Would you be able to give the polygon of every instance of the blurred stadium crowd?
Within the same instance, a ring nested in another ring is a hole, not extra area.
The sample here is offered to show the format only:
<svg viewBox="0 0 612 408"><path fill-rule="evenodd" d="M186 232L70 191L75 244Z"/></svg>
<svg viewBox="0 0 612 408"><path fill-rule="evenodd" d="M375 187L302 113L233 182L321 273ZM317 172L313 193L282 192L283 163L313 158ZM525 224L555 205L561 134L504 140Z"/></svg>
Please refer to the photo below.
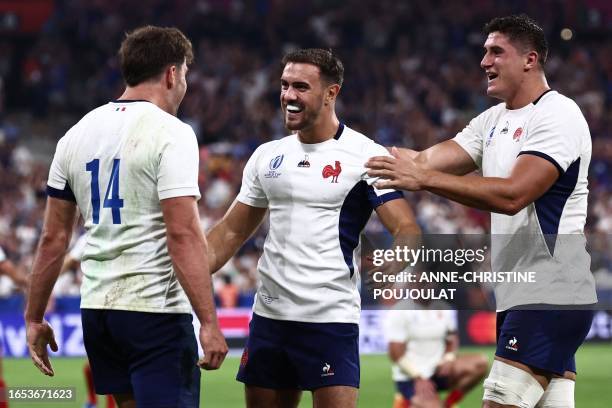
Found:
<svg viewBox="0 0 612 408"><path fill-rule="evenodd" d="M475 115L497 102L485 96L485 77L479 65L482 54L482 25L494 16L524 11L545 26L551 49L546 67L550 86L578 102L590 126L593 142L587 232L606 234L612 233L612 7L605 1L490 1L450 2L423 0L404 2L389 0L368 1L196 0L142 0L137 3L119 0L85 0L40 1L50 6L48 16L34 33L21 33L10 19L2 18L0 46L0 245L15 263L26 270L30 266L40 230L45 200L45 181L56 140L87 111L117 97L124 88L115 53L125 31L143 24L172 25L183 29L193 42L196 59L188 74L189 87L179 117L194 127L200 143L201 222L205 229L221 217L239 190L243 164L259 143L286 136L279 108L279 61L285 51L295 47L329 47L345 61L345 81L337 108L341 120L381 143L421 149L453 136ZM426 233L482 233L488 231L488 215L427 194L407 194ZM249 305L256 282L256 265L264 234L261 230L217 276L215 284L219 303L224 306ZM78 273L63 277L56 294L78 294ZM608 284L612 262L609 255L598 260L593 268L608 271ZM9 294L12 287L0 283L0 293ZM368 228L374 232L381 226L373 221Z"/></svg>

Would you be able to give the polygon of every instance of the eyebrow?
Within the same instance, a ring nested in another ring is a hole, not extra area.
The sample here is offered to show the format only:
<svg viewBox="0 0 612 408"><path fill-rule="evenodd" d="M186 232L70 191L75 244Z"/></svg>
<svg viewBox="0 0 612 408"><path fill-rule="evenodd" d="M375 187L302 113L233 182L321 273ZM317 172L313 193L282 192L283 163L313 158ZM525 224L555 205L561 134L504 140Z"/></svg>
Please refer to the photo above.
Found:
<svg viewBox="0 0 612 408"><path fill-rule="evenodd" d="M310 84L306 82L300 81L295 81L290 83L295 87L310 87ZM281 84L285 83L288 84L291 82L287 80L282 78L281 79Z"/></svg>
<svg viewBox="0 0 612 408"><path fill-rule="evenodd" d="M504 48L498 45L493 45L489 47L485 46L483 47L485 51L499 52L504 51Z"/></svg>

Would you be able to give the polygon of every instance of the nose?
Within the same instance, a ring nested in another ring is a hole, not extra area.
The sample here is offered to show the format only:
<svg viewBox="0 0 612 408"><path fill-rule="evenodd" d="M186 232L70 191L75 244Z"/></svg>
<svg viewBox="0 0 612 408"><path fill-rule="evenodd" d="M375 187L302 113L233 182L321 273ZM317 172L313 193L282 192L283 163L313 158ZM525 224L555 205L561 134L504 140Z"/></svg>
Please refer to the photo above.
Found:
<svg viewBox="0 0 612 408"><path fill-rule="evenodd" d="M285 90L283 91L282 95L282 99L286 101L295 101L297 98L296 92L294 88L291 86L290 86Z"/></svg>
<svg viewBox="0 0 612 408"><path fill-rule="evenodd" d="M489 53L485 53L480 63L481 68L485 69L492 66L492 60Z"/></svg>

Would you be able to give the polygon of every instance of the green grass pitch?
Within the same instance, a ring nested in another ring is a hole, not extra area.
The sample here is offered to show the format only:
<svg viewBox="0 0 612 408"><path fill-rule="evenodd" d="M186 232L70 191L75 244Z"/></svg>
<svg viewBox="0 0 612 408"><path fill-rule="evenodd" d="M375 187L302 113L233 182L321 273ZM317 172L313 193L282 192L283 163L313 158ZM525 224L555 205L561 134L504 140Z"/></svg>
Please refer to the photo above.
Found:
<svg viewBox="0 0 612 408"><path fill-rule="evenodd" d="M76 388L77 401L72 403L29 403L10 401L10 407L81 408L85 399L85 386L82 373L84 359L72 358L57 358L52 361L56 374L53 378L45 377L36 370L29 359L4 359L4 374L8 386L63 386ZM582 347L577 355L577 361L579 373L576 389L576 408L608 408L612 406L612 344L590 344ZM202 372L201 407L223 408L244 407L242 385L235 381L234 377L239 361L238 357L231 357L226 360L221 370L213 372ZM361 383L359 407L366 408L390 407L393 394L393 385L390 379L390 365L385 355L366 355L361 358ZM479 387L464 399L460 406L466 408L479 407L483 389ZM464 353L481 352L492 358L493 348L463 348ZM311 398L309 393L304 393L300 407L312 407ZM104 402L100 402L98 408L105 407Z"/></svg>

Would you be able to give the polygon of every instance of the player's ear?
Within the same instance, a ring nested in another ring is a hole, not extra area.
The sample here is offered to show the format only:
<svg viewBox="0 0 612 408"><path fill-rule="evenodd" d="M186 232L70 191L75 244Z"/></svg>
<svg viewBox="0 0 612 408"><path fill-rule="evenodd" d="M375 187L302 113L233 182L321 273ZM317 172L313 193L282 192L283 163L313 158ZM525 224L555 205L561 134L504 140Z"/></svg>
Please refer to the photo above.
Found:
<svg viewBox="0 0 612 408"><path fill-rule="evenodd" d="M538 53L534 50L527 53L525 63L524 70L527 71L531 70L536 68L538 63Z"/></svg>
<svg viewBox="0 0 612 408"><path fill-rule="evenodd" d="M169 65L166 69L164 73L164 79L165 85L167 89L171 89L175 84L177 82L178 70L176 65Z"/></svg>
<svg viewBox="0 0 612 408"><path fill-rule="evenodd" d="M340 90L340 85L336 84L331 84L333 85L328 86L326 90L325 100L325 104L327 105L334 102Z"/></svg>

